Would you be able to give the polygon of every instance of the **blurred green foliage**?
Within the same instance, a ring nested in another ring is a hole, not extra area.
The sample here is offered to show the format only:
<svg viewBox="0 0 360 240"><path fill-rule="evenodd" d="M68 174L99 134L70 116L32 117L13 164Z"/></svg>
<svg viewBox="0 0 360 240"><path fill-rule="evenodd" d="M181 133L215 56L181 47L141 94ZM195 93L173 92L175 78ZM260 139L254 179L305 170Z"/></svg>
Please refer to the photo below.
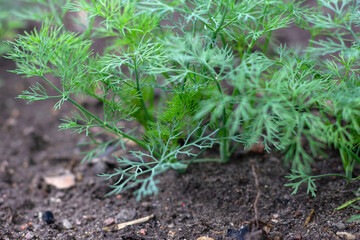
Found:
<svg viewBox="0 0 360 240"><path fill-rule="evenodd" d="M1 55L5 53L9 50L10 47L6 44L5 45L5 41L13 39L16 37L17 31L15 30L23 28L26 26L25 21L24 21L17 16L16 12L23 7L24 2L20 0L0 0L0 55Z"/></svg>

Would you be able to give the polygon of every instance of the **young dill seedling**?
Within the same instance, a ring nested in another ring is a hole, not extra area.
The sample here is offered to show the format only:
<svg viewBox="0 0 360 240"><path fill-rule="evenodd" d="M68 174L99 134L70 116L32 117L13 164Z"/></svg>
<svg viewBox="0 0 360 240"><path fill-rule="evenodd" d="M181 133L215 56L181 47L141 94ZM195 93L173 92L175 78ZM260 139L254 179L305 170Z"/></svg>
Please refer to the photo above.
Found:
<svg viewBox="0 0 360 240"><path fill-rule="evenodd" d="M116 157L119 166L113 173L100 175L106 178L116 178L113 193L136 187L137 199L158 192L156 175L170 169L184 171L190 163L212 161L227 162L241 143L248 147L260 141L268 151L274 148L283 151L286 163L290 163L294 171L289 178L298 182L287 184L297 190L301 183L308 182L308 191L315 195L316 187L314 180L317 176L309 176L314 155L323 154L323 148L331 146L340 151L347 181L356 180L352 175L355 164L360 161L356 151L359 140L360 89L358 80L359 68L359 34L354 31L354 26L360 27L359 4L356 0L336 1L317 0L319 6L311 8L301 1L255 0L216 0L212 1L194 0L185 1L139 0L68 1L63 2L61 10L54 5L48 5L53 20L45 20L41 28L25 34L10 44L12 49L7 56L18 64L15 73L38 78L39 82L19 96L29 101L57 98L56 110L66 102L74 104L79 111L66 118L59 128L87 134L95 147L84 158L88 160L104 152L110 146L125 146L126 140L132 140L144 150L132 152L132 158ZM276 42L273 31L295 25L309 31L311 35L309 46L300 53ZM67 11L82 13L85 18L81 20L83 32L74 33L61 26ZM103 111L102 115L95 115L75 100L78 95L95 98L102 103ZM106 142L100 142L91 137L94 126L104 128L103 134L112 133L113 139ZM119 121L136 121L145 128L143 133L121 127ZM91 50L94 39L109 38L103 54ZM216 146L219 150L219 159L202 158L203 151ZM55 89L58 95L49 95L44 83ZM334 16L327 14L325 10L333 12ZM310 151L305 149L305 145L310 146ZM317 36L329 36L324 39ZM55 84L53 78L60 82Z"/></svg>

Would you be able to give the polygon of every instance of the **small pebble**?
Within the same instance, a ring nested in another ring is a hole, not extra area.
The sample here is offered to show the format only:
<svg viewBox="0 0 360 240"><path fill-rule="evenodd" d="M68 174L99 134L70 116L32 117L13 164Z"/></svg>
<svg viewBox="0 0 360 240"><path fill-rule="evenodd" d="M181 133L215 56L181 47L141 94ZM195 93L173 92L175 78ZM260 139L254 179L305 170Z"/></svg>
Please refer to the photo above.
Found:
<svg viewBox="0 0 360 240"><path fill-rule="evenodd" d="M72 225L69 220L65 219L63 219L62 224L65 229L71 229L72 227Z"/></svg>
<svg viewBox="0 0 360 240"><path fill-rule="evenodd" d="M176 234L176 232L171 230L168 232L168 237L170 238L174 238L174 237Z"/></svg>
<svg viewBox="0 0 360 240"><path fill-rule="evenodd" d="M299 233L295 233L294 235L293 233L292 239L295 240L301 240L302 238L301 234Z"/></svg>
<svg viewBox="0 0 360 240"><path fill-rule="evenodd" d="M104 161L100 161L96 163L92 168L93 173L96 174L100 174L105 172L106 170L106 163L102 162Z"/></svg>
<svg viewBox="0 0 360 240"><path fill-rule="evenodd" d="M87 220L88 221L92 221L97 218L96 217L95 215L88 215L90 216L86 215L83 215L83 219Z"/></svg>
<svg viewBox="0 0 360 240"><path fill-rule="evenodd" d="M145 236L147 231L145 231L147 230L143 228L139 230L138 233L144 236Z"/></svg>
<svg viewBox="0 0 360 240"><path fill-rule="evenodd" d="M302 212L300 211L295 211L294 216L297 217L302 215Z"/></svg>
<svg viewBox="0 0 360 240"><path fill-rule="evenodd" d="M105 226L111 225L111 224L115 222L115 219L110 217L110 218L105 219L103 223Z"/></svg>
<svg viewBox="0 0 360 240"><path fill-rule="evenodd" d="M26 223L24 224L23 224L20 226L21 230L26 230L28 228L28 224Z"/></svg>
<svg viewBox="0 0 360 240"><path fill-rule="evenodd" d="M33 239L35 235L33 232L28 232L25 236L24 235L25 239Z"/></svg>
<svg viewBox="0 0 360 240"><path fill-rule="evenodd" d="M356 238L356 236L350 233L346 232L336 232L336 235L343 238L343 239L350 240L355 240Z"/></svg>
<svg viewBox="0 0 360 240"><path fill-rule="evenodd" d="M340 222L339 222L335 224L335 227L339 230L344 230L346 227L344 223Z"/></svg>
<svg viewBox="0 0 360 240"><path fill-rule="evenodd" d="M134 219L136 215L136 210L134 209L130 209L122 208L124 209L120 209L119 213L115 216L115 220L116 218L117 222L120 222L129 221Z"/></svg>
<svg viewBox="0 0 360 240"><path fill-rule="evenodd" d="M56 221L55 220L53 213L50 211L45 211L42 215L42 220L46 222L48 224L52 224Z"/></svg>
<svg viewBox="0 0 360 240"><path fill-rule="evenodd" d="M248 234L250 229L249 228L248 226L243 226L239 229L241 230L229 229L227 231L226 237L229 237L234 238L240 240L244 240L246 235Z"/></svg>

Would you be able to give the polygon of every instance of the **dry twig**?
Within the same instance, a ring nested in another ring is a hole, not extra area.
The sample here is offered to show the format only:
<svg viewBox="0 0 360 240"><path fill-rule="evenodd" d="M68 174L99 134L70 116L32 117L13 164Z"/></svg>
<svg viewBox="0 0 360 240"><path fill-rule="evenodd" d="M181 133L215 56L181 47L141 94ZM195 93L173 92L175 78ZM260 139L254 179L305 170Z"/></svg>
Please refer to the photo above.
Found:
<svg viewBox="0 0 360 240"><path fill-rule="evenodd" d="M153 213L152 215L134 220L122 223L112 225L108 227L104 227L103 230L104 231L114 231L122 229L128 226L129 226L141 223L146 222L153 218L154 218L155 215Z"/></svg>
<svg viewBox="0 0 360 240"><path fill-rule="evenodd" d="M315 212L315 211L313 208L310 213L305 222L304 226L307 226L311 220Z"/></svg>

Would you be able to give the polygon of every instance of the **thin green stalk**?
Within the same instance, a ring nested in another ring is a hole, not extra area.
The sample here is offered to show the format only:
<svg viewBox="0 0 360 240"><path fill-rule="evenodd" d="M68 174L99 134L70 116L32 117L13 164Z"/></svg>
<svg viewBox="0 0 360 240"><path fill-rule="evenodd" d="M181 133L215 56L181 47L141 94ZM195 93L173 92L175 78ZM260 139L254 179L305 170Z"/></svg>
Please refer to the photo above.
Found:
<svg viewBox="0 0 360 240"><path fill-rule="evenodd" d="M270 31L267 36L266 39L264 46L264 48L263 53L266 54L270 40L271 39L272 31Z"/></svg>
<svg viewBox="0 0 360 240"><path fill-rule="evenodd" d="M238 17L235 17L228 22L222 26L222 29L225 28L232 23L238 19Z"/></svg>
<svg viewBox="0 0 360 240"><path fill-rule="evenodd" d="M195 18L192 28L192 36L195 37L196 31L196 25L198 20L196 19Z"/></svg>
<svg viewBox="0 0 360 240"><path fill-rule="evenodd" d="M230 143L228 139L224 139L221 144L220 153L220 155L222 162L228 162L230 157L229 152ZM223 134L224 132L225 138L228 137L228 131L227 127L224 127ZM224 119L223 124L226 125L226 120L225 121Z"/></svg>
<svg viewBox="0 0 360 240"><path fill-rule="evenodd" d="M145 125L146 129L147 127L147 122L149 121L153 121L153 120L150 115L144 101L142 92L140 86L140 82L136 65L136 63L133 65L135 66L134 71L135 71L136 87L137 93L140 99L141 104L144 111L146 120Z"/></svg>
<svg viewBox="0 0 360 240"><path fill-rule="evenodd" d="M224 138L220 144L220 156L223 162L227 162L229 159L229 153L228 155L230 144L228 137L227 139L229 132L228 133L227 122L227 118L226 109L224 108L222 116L222 126L223 130L222 131L223 135L222 137ZM206 70L207 70L215 82L218 90L223 97L223 92L221 86L221 85L217 78L213 75L212 70L209 66L205 65ZM219 121L219 128L220 126L221 125Z"/></svg>
<svg viewBox="0 0 360 240"><path fill-rule="evenodd" d="M208 24L201 19L198 20L202 23L208 28L213 31L215 30Z"/></svg>
<svg viewBox="0 0 360 240"><path fill-rule="evenodd" d="M343 178L347 180L348 180L348 177L344 175L340 174L333 174L329 173L331 174L325 174L321 175L311 176L311 178L320 178L327 177L332 176L330 177L334 176Z"/></svg>
<svg viewBox="0 0 360 240"><path fill-rule="evenodd" d="M213 35L211 41L210 48L213 48L215 44L215 41L217 37L218 32L223 28L223 26L226 16L228 9L229 8L225 7L224 10L221 21L220 22L220 23L217 28L213 33Z"/></svg>
<svg viewBox="0 0 360 240"><path fill-rule="evenodd" d="M360 197L353 199L340 206L337 208L336 209L336 210L340 210L350 205L355 202L360 200Z"/></svg>
<svg viewBox="0 0 360 240"><path fill-rule="evenodd" d="M181 88L184 93L185 90L185 85L187 80L187 76L186 75L181 85ZM188 61L187 66L188 69L190 65L190 64Z"/></svg>
<svg viewBox="0 0 360 240"><path fill-rule="evenodd" d="M345 29L348 30L353 37L355 41L359 44L360 42L358 35L353 31L353 27L352 26L348 24L346 20L344 20L343 16L340 16L340 17L343 22L345 26Z"/></svg>
<svg viewBox="0 0 360 240"><path fill-rule="evenodd" d="M221 159L217 158L203 158L201 159L196 159L187 161L186 163L202 163L211 162L224 163L224 161L220 158Z"/></svg>
<svg viewBox="0 0 360 240"><path fill-rule="evenodd" d="M237 148L238 147L240 143L237 143L234 147L230 149L230 140L228 139L224 139L222 143L223 145L220 153L224 162L226 162L230 159L229 158ZM223 113L223 118L225 117L223 124L225 128L224 130L226 130L225 133L225 138L229 137L229 131L227 126L225 126L227 121L227 117L225 109ZM234 88L233 91L232 96L235 97L239 92L237 88ZM231 112L233 108L234 103L231 103L228 108L229 111Z"/></svg>
<svg viewBox="0 0 360 240"><path fill-rule="evenodd" d="M312 47L314 38L315 38L315 33L314 35L313 31L310 30L311 35L311 39L309 41L308 49ZM306 55L307 59L310 55L310 53L308 50Z"/></svg>
<svg viewBox="0 0 360 240"><path fill-rule="evenodd" d="M263 20L267 11L269 5L267 3L266 5L263 12L261 17L256 28L255 32L258 32L260 28L261 23ZM256 42L258 38L257 38L254 36L253 36L250 44L249 45L247 52L249 54L250 54L252 49Z"/></svg>
<svg viewBox="0 0 360 240"><path fill-rule="evenodd" d="M93 18L91 18L88 24L88 28L86 29L84 33L85 39L90 39L91 33L94 25L95 19Z"/></svg>
<svg viewBox="0 0 360 240"><path fill-rule="evenodd" d="M67 97L67 100L77 107L82 112L96 120L99 124L105 128L110 130L115 133L132 141L133 141L145 149L147 149L147 144L144 142L129 135L125 133L119 129L111 126L107 123L102 120L98 117L90 112L75 101L69 97ZM63 92L59 89L52 83L46 78L43 76L41 76L42 79L46 81L49 85L59 93L63 96ZM160 157L160 153L154 152L155 157Z"/></svg>

